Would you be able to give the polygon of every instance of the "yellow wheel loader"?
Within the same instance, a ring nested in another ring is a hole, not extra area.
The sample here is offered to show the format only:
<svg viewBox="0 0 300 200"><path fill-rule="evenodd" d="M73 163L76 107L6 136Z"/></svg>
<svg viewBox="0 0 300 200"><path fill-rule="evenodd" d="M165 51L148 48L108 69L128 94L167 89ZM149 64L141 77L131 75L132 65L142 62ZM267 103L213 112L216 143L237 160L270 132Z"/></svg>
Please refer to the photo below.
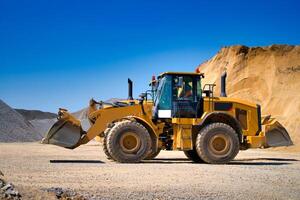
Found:
<svg viewBox="0 0 300 200"><path fill-rule="evenodd" d="M127 100L109 103L100 101L90 100L87 117L91 126L86 131L82 127L81 122L64 109L60 109L58 113L58 120L49 130L42 143L47 144L52 144L71 149L87 143L94 139L102 139L104 151L108 158L118 162L127 163L139 162L145 159L153 159L162 150L181 150L191 161L218 164L229 163L241 150L252 148L279 146L287 146L292 144L290 137L284 128L274 119L269 116L261 118L261 106L240 99L228 98L226 94L226 71L221 78L221 93L219 97L214 94L214 84L200 85L205 74L198 73L167 72L153 78L150 84L151 90L141 94L138 100L132 99L132 81L128 79L129 96Z"/></svg>

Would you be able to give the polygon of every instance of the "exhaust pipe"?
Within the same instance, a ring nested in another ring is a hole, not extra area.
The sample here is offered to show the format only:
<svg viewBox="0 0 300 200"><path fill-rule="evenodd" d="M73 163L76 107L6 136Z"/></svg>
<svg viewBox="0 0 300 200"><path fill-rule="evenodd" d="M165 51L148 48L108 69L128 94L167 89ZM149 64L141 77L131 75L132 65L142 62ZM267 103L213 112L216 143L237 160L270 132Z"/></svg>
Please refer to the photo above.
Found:
<svg viewBox="0 0 300 200"><path fill-rule="evenodd" d="M128 78L128 100L133 100L133 95L132 97L133 89L133 84L132 80Z"/></svg>
<svg viewBox="0 0 300 200"><path fill-rule="evenodd" d="M220 96L223 97L227 97L226 90L226 81L227 73L225 70L221 76L221 92Z"/></svg>

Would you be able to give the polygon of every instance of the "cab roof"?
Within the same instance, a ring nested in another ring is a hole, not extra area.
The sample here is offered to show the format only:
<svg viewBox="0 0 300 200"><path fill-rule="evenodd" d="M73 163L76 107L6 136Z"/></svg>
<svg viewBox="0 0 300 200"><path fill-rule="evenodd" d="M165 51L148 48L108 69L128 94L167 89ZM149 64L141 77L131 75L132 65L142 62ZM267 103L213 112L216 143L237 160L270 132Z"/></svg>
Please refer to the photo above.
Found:
<svg viewBox="0 0 300 200"><path fill-rule="evenodd" d="M203 73L189 72L165 72L163 73L162 73L158 76L161 77L167 75L185 75L198 76L202 76L205 74Z"/></svg>

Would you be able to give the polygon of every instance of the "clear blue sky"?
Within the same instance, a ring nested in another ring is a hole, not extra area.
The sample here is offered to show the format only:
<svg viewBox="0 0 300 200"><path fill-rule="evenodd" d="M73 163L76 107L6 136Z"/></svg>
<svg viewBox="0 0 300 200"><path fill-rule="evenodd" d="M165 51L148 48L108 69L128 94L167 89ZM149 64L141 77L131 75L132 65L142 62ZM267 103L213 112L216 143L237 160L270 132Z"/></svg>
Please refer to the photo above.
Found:
<svg viewBox="0 0 300 200"><path fill-rule="evenodd" d="M78 1L48 0L27 1L0 0L0 98L15 108L36 109L55 112L58 107L64 107L74 111L86 106L91 97L104 100L112 97L127 98L127 78L130 77L134 82L134 92L135 96L146 89L152 75L165 71L193 71L197 65L210 58L223 46L238 44L243 44L251 46L277 44L299 44L300 38L300 7L298 2L286 0L278 1L200 1L155 0L117 1Z"/></svg>

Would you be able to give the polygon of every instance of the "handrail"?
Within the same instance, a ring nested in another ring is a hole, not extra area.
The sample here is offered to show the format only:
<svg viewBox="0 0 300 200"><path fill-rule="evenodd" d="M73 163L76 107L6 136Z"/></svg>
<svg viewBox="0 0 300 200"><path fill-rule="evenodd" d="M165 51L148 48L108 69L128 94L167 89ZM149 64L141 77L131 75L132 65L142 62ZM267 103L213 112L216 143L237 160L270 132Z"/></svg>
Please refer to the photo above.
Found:
<svg viewBox="0 0 300 200"><path fill-rule="evenodd" d="M214 103L213 105L214 99L214 87L217 85L215 84L205 84L203 87L203 91L205 91L205 87L208 86L209 95L208 93L209 102L208 100L209 106L209 110L212 111L214 110Z"/></svg>

